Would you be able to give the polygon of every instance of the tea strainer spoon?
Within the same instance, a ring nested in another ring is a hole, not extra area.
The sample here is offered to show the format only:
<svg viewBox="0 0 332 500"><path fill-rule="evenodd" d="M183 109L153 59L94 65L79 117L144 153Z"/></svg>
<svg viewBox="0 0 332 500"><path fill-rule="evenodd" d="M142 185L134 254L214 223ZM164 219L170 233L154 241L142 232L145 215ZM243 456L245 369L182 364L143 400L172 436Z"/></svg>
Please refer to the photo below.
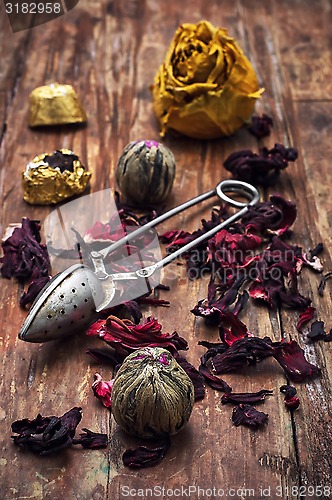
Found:
<svg viewBox="0 0 332 500"><path fill-rule="evenodd" d="M248 211L248 207L257 204L260 198L258 190L250 184L242 181L232 180L223 180L214 189L198 196L170 210L135 230L109 246L98 251L91 251L90 256L95 270L83 264L74 264L54 277L41 291L32 305L18 335L21 340L38 343L62 338L83 331L100 316L100 312L111 306L117 290L116 281L148 279L158 270L211 237L219 231L239 219ZM105 270L104 260L108 255L142 234L147 230L183 211L216 195L229 205L240 209L225 220L199 237L153 264L131 272L109 273ZM247 199L247 203L230 198L227 193L237 194Z"/></svg>

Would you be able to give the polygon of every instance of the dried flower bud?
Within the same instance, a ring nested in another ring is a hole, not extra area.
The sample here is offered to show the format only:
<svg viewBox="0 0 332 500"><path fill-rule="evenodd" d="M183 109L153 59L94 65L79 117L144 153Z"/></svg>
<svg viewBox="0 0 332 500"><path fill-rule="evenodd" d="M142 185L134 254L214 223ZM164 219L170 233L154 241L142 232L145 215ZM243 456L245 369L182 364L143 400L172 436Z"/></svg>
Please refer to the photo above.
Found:
<svg viewBox="0 0 332 500"><path fill-rule="evenodd" d="M188 421L191 414L194 402L194 387L189 377L168 351L162 348L156 348L146 347L130 354L122 364L115 378L112 393L112 412L117 423L126 431L133 435L143 438L154 438L176 433Z"/></svg>
<svg viewBox="0 0 332 500"><path fill-rule="evenodd" d="M251 64L234 39L227 35L226 31L204 20L195 25L187 23L180 26L176 32L166 55L164 63L160 66L152 88L154 109L160 124L162 137L169 130L174 130L190 137L205 139L214 138L225 135L230 135L243 125L253 112L256 100L261 96L263 89L259 89L258 80Z"/></svg>
<svg viewBox="0 0 332 500"><path fill-rule="evenodd" d="M116 180L123 195L127 198L129 202L140 205L145 204L149 205L159 203L166 199L171 191L175 175L175 160L171 151L165 146L157 142L149 140L130 142L124 149L119 159L116 174Z"/></svg>

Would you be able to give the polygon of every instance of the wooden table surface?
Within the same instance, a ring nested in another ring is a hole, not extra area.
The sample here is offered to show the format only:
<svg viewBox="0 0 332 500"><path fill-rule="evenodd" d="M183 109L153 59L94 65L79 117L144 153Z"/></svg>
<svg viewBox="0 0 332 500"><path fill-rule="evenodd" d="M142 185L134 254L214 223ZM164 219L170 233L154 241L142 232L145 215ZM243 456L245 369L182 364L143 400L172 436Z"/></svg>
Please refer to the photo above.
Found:
<svg viewBox="0 0 332 500"><path fill-rule="evenodd" d="M27 162L37 154L63 147L74 150L92 173L91 192L115 186L114 171L121 150L129 141L144 138L158 140L158 130L153 111L149 87L178 24L206 19L229 30L253 63L261 84L266 90L257 110L273 116L274 126L271 136L259 143L244 129L229 138L207 141L168 137L164 141L173 151L177 161L177 174L169 208L213 187L216 181L229 177L221 163L232 151L264 145L271 147L277 142L298 148L300 158L283 173L277 185L263 196L276 191L298 203L298 215L291 240L307 250L322 241L325 249L322 257L325 271L331 270L332 221L331 172L332 149L331 4L328 0L222 0L181 2L149 0L81 0L71 12L43 26L13 34L2 9L0 16L0 179L1 229L25 216L43 221L50 207L28 206L22 199L21 173ZM165 459L155 467L134 471L124 467L121 458L124 450L137 443L119 431L109 412L94 397L90 387L96 370L107 380L113 376L109 367L91 360L84 352L90 345L101 347L99 339L88 339L83 335L47 344L31 344L18 340L17 334L26 314L17 304L22 291L15 280L1 279L1 403L0 499L110 499L130 497L158 498L158 489L151 495L145 488L164 487L164 498L173 498L180 491L183 497L203 498L214 493L234 498L300 498L300 492L312 498L330 498L332 494L331 453L331 416L332 344L320 342L309 345L295 327L298 312L284 310L280 313L251 303L242 319L257 336L268 335L277 340L290 335L299 341L308 359L322 368L322 377L296 386L301 402L300 409L292 415L285 408L279 389L286 379L278 363L262 363L255 369L224 377L236 391L255 391L264 387L275 391L262 407L269 415L268 426L258 431L232 425L230 407L220 405L220 393L207 388L205 399L195 405L189 425L176 436ZM106 450L69 449L57 455L43 458L23 452L12 444L10 425L15 419L63 413L74 406L83 406L83 426L109 434L110 444ZM163 280L172 289L160 295L172 302L169 308L144 308L144 314L157 316L167 332L177 330L191 345L186 358L196 366L205 349L197 345L199 340L217 341L218 332L190 313L197 300L206 297L207 278L189 282L174 265ZM88 127L35 130L28 128L28 96L34 87L54 81L74 84L89 118ZM327 286L323 299L317 292L320 276L306 269L300 276L300 289L310 296L328 330L332 327L331 282ZM201 217L209 214L210 206L182 215L162 226L163 230L176 227L192 230L198 227Z"/></svg>

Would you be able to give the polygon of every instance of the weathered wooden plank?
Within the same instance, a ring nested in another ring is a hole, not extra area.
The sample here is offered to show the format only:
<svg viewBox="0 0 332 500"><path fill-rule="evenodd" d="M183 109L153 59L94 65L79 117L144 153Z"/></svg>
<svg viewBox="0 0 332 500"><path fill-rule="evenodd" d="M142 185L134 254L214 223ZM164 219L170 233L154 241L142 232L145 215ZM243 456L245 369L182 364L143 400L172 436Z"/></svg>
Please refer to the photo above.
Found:
<svg viewBox="0 0 332 500"><path fill-rule="evenodd" d="M296 225L296 235L306 248L320 241L324 243L324 252L322 256L325 272L331 270L331 262L330 243L331 239L329 219L331 217L329 185L330 171L328 156L331 148L329 138L329 127L332 115L331 103L298 103L295 107L297 119L302 125L297 131L302 150L301 175L305 181L305 196L298 196L299 212L306 213L306 220ZM332 355L330 345L320 341L314 345L307 340L308 327L299 336L295 332L295 317L288 314L283 320L286 330L297 338L309 360L321 367L322 371L321 377L299 388L299 393L303 402L301 412L303 418L295 418L299 457L301 461L301 477L304 485L325 486L327 492L327 488L331 483L331 444L330 440L332 408L331 401L331 369ZM323 298L316 292L321 277L306 271L301 282L301 286L312 299L312 305L317 308L316 319L323 320L328 332L331 328L330 321L332 305L330 288L328 284Z"/></svg>

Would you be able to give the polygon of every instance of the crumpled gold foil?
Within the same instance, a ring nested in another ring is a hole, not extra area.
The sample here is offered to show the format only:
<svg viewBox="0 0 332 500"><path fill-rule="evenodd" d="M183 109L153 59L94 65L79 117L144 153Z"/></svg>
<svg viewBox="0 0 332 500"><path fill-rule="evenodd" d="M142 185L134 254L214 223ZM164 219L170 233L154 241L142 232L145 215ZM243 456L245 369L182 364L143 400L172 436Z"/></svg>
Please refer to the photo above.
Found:
<svg viewBox="0 0 332 500"><path fill-rule="evenodd" d="M44 160L46 156L51 156L56 153L44 153L37 156L29 163L22 175L24 194L24 200L30 204L44 205L55 204L75 195L81 194L87 186L92 173L86 171L85 168L77 158L72 163L73 167L73 171L64 169L62 173L59 167L52 167ZM64 155L75 155L72 151L65 149L59 151Z"/></svg>
<svg viewBox="0 0 332 500"><path fill-rule="evenodd" d="M85 112L74 89L71 85L55 83L35 88L31 93L29 97L30 102L29 115L29 127L69 124L78 123L83 123L87 121L87 117Z"/></svg>
<svg viewBox="0 0 332 500"><path fill-rule="evenodd" d="M154 109L160 124L162 137L170 129L174 130L190 137L208 139L226 135L230 135L243 125L253 112L256 100L260 97L264 89L260 89L256 75L251 64L234 39L228 36L226 30L213 26L210 22L203 20L196 24L183 24L177 30L169 48L164 62L159 69L152 87Z"/></svg>

